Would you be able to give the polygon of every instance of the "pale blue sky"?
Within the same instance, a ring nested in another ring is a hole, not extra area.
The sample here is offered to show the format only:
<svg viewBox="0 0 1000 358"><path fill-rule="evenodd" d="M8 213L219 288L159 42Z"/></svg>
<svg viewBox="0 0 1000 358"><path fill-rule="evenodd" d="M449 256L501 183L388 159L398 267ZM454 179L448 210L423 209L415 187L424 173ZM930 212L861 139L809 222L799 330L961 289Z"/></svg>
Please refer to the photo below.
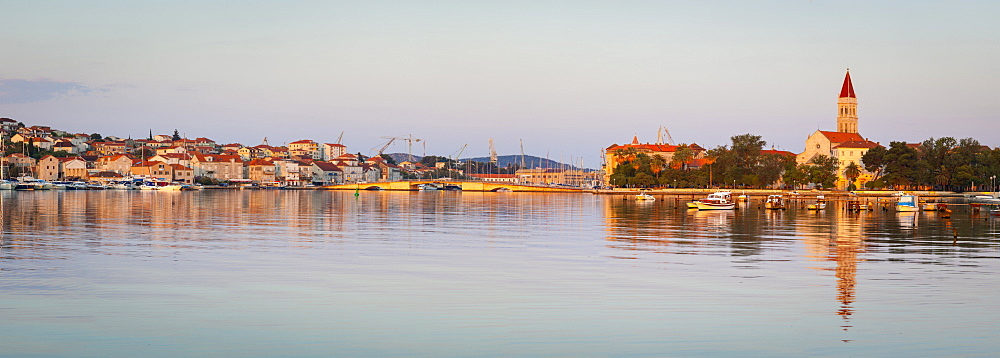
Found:
<svg viewBox="0 0 1000 358"><path fill-rule="evenodd" d="M467 155L485 155L491 136L501 154L516 154L522 138L528 154L584 158L587 166L596 167L601 148L639 136L641 141L654 141L657 126L666 125L678 142L696 142L707 148L727 143L730 135L756 133L780 149L801 152L805 137L817 129L835 130L836 100L846 67L850 67L859 101L860 132L874 141L918 141L934 136L974 137L991 146L1000 146L1000 21L1000 1L694 1L493 1L0 1L5 18L0 42L0 116L72 131L136 137L178 130L191 136L255 145L266 135L274 145L305 138L332 143L343 130L350 150L367 154L387 136L413 135L427 140L427 154L451 155L468 142ZM388 151L405 151L405 145L396 145Z"/></svg>

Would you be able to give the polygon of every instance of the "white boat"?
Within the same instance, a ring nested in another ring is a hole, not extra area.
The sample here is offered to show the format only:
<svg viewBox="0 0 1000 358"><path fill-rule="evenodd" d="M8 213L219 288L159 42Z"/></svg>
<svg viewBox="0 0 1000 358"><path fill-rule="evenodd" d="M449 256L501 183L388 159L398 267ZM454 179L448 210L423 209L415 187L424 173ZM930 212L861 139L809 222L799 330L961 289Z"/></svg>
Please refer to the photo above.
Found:
<svg viewBox="0 0 1000 358"><path fill-rule="evenodd" d="M0 180L0 190L13 190L15 185L15 183L11 181L7 180Z"/></svg>
<svg viewBox="0 0 1000 358"><path fill-rule="evenodd" d="M785 209L785 204L782 195L769 195L765 201L764 206L768 209Z"/></svg>
<svg viewBox="0 0 1000 358"><path fill-rule="evenodd" d="M636 200L639 201L656 201L655 197L647 193L643 192L640 193L636 195Z"/></svg>
<svg viewBox="0 0 1000 358"><path fill-rule="evenodd" d="M917 196L913 195L900 195L897 204L897 211L904 212L912 212L919 211L918 200Z"/></svg>
<svg viewBox="0 0 1000 358"><path fill-rule="evenodd" d="M438 186L432 183L426 183L424 184L419 184L418 186L419 190L426 191L435 191L440 189Z"/></svg>
<svg viewBox="0 0 1000 358"><path fill-rule="evenodd" d="M707 198L697 201L696 204L699 210L730 210L734 209L736 204L732 199L731 191L720 191L709 195Z"/></svg>

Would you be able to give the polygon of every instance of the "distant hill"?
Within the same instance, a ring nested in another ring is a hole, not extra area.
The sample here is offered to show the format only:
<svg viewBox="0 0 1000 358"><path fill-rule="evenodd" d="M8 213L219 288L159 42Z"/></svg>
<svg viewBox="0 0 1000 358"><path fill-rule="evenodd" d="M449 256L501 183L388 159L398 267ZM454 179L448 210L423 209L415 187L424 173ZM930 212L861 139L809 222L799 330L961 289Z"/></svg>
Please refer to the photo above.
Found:
<svg viewBox="0 0 1000 358"><path fill-rule="evenodd" d="M556 168L581 169L577 167L563 164L553 160L525 154L524 159L525 166L529 168ZM519 165L521 162L521 155L498 155L498 166L505 167L511 164ZM408 161L409 155L405 153L386 153L397 162ZM475 157L473 158L461 158L460 161L489 162L489 157ZM417 155L413 155L413 161L419 161L424 157Z"/></svg>

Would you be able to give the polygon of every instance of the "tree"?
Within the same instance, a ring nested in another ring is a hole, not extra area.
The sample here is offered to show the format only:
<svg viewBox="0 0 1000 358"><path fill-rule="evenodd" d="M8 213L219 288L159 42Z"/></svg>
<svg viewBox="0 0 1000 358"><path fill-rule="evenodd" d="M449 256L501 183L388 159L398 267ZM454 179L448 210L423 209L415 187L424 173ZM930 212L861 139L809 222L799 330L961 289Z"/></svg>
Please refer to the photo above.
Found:
<svg viewBox="0 0 1000 358"><path fill-rule="evenodd" d="M90 139L93 140L98 141L103 140L103 136L101 134L97 133L93 133L90 135Z"/></svg>
<svg viewBox="0 0 1000 358"><path fill-rule="evenodd" d="M836 158L825 156L827 155L817 155L810 160L808 170L808 182L813 183L823 188L833 188L837 178L836 172L838 167L838 162Z"/></svg>
<svg viewBox="0 0 1000 358"><path fill-rule="evenodd" d="M650 168L653 173L658 180L660 175L660 174L665 168L667 164L665 159L660 155L653 155L650 160Z"/></svg>
<svg viewBox="0 0 1000 358"><path fill-rule="evenodd" d="M870 149L861 157L865 170L874 174L874 181L880 178L886 165L886 159L887 151L885 147L879 146Z"/></svg>
<svg viewBox="0 0 1000 358"><path fill-rule="evenodd" d="M173 135L172 134L172 139L173 141L177 141L181 139L181 137L177 129L175 129Z"/></svg>
<svg viewBox="0 0 1000 358"><path fill-rule="evenodd" d="M849 184L847 190L851 191L856 190L855 180L861 175L861 169L859 165L852 161L845 169L843 173Z"/></svg>
<svg viewBox="0 0 1000 358"><path fill-rule="evenodd" d="M686 169L686 164L695 157L695 153L693 149L690 148L690 146L682 144L683 145L678 146L675 151L671 158L670 166L674 168L682 169Z"/></svg>
<svg viewBox="0 0 1000 358"><path fill-rule="evenodd" d="M398 164L390 155L386 154L380 154L380 157L384 159L385 160L387 164L396 165Z"/></svg>
<svg viewBox="0 0 1000 358"><path fill-rule="evenodd" d="M888 184L898 188L909 188L917 183L919 172L919 154L916 149L909 146L904 142L891 142L890 147L886 153L885 160L886 164L885 169L885 180Z"/></svg>

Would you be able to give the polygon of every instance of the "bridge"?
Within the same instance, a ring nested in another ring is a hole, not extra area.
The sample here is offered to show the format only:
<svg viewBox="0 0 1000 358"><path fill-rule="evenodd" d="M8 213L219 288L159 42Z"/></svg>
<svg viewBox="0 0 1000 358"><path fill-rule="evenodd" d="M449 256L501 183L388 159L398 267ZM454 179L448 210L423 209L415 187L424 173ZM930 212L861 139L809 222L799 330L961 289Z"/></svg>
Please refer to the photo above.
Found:
<svg viewBox="0 0 1000 358"><path fill-rule="evenodd" d="M462 191L487 192L494 192L501 191L505 189L514 192L583 192L583 189L566 187L525 185L495 182L471 181L433 180L414 180L412 181L402 181L346 184L324 186L323 189L336 190L382 190L405 191L415 191L419 190L419 185L426 184L433 184L439 187L443 187L446 185L451 185L460 187Z"/></svg>

